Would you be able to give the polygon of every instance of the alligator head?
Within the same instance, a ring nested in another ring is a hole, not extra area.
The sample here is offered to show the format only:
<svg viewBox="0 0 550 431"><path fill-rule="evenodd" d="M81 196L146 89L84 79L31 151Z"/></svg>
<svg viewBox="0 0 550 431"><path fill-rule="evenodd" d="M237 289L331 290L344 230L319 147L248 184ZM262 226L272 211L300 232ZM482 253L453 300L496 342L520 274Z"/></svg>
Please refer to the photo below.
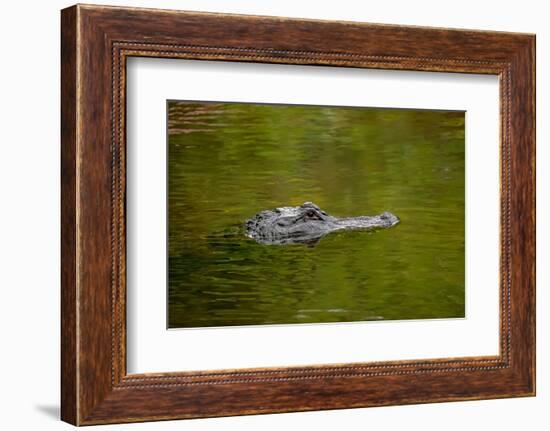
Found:
<svg viewBox="0 0 550 431"><path fill-rule="evenodd" d="M391 213L385 212L379 215L341 218L330 215L311 202L307 202L300 206L294 207L283 207L262 211L246 221L245 227L247 236L263 244L286 244L299 243L314 244L327 234L334 231L358 229L367 230L373 230L389 228L398 223L399 219Z"/></svg>

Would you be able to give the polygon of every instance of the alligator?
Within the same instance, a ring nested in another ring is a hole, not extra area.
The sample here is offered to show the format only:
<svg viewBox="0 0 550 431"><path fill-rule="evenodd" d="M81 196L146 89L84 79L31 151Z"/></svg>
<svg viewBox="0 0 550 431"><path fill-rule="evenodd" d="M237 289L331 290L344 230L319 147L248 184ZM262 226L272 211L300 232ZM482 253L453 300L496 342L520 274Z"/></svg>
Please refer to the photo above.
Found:
<svg viewBox="0 0 550 431"><path fill-rule="evenodd" d="M390 212L385 212L379 215L371 216L348 217L340 218L328 214L312 202L306 202L302 205L294 207L282 207L261 211L246 221L245 226L247 236L262 244L294 244L298 243L314 245L323 237L329 233L337 231L358 229L371 231L381 229L389 228L399 223L399 218Z"/></svg>

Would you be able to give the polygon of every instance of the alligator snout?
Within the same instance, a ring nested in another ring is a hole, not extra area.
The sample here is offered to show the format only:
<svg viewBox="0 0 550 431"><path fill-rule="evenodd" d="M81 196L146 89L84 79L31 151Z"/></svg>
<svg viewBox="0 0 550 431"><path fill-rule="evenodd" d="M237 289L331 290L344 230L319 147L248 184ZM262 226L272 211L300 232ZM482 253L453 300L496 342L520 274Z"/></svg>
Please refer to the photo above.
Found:
<svg viewBox="0 0 550 431"><path fill-rule="evenodd" d="M380 215L380 219L387 223L388 227L394 226L395 224L399 223L399 221L398 217L391 213L386 211Z"/></svg>

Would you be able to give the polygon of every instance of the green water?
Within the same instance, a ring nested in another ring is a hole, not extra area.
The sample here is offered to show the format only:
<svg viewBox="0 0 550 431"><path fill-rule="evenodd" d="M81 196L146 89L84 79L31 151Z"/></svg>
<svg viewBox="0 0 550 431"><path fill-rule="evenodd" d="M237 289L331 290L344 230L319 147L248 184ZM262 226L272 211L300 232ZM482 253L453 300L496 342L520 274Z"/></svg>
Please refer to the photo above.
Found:
<svg viewBox="0 0 550 431"><path fill-rule="evenodd" d="M465 246L465 151L464 112L245 104L168 102L168 115L168 327L195 327L464 317ZM245 237L242 227L244 221L259 211L276 207L299 205L310 200L329 213L338 216L374 215L389 210L402 220L395 228L375 232L347 231L327 235L316 245L263 245Z"/></svg>

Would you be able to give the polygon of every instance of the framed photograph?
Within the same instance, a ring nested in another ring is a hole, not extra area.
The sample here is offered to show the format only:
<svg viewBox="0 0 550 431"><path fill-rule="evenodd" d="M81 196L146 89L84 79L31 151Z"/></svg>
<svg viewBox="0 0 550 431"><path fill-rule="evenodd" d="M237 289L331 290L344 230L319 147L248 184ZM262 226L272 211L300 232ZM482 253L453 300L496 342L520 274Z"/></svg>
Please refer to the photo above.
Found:
<svg viewBox="0 0 550 431"><path fill-rule="evenodd" d="M61 42L62 56L62 346L61 416L65 422L82 425L528 396L535 395L535 35L524 34L81 5L62 10Z"/></svg>

